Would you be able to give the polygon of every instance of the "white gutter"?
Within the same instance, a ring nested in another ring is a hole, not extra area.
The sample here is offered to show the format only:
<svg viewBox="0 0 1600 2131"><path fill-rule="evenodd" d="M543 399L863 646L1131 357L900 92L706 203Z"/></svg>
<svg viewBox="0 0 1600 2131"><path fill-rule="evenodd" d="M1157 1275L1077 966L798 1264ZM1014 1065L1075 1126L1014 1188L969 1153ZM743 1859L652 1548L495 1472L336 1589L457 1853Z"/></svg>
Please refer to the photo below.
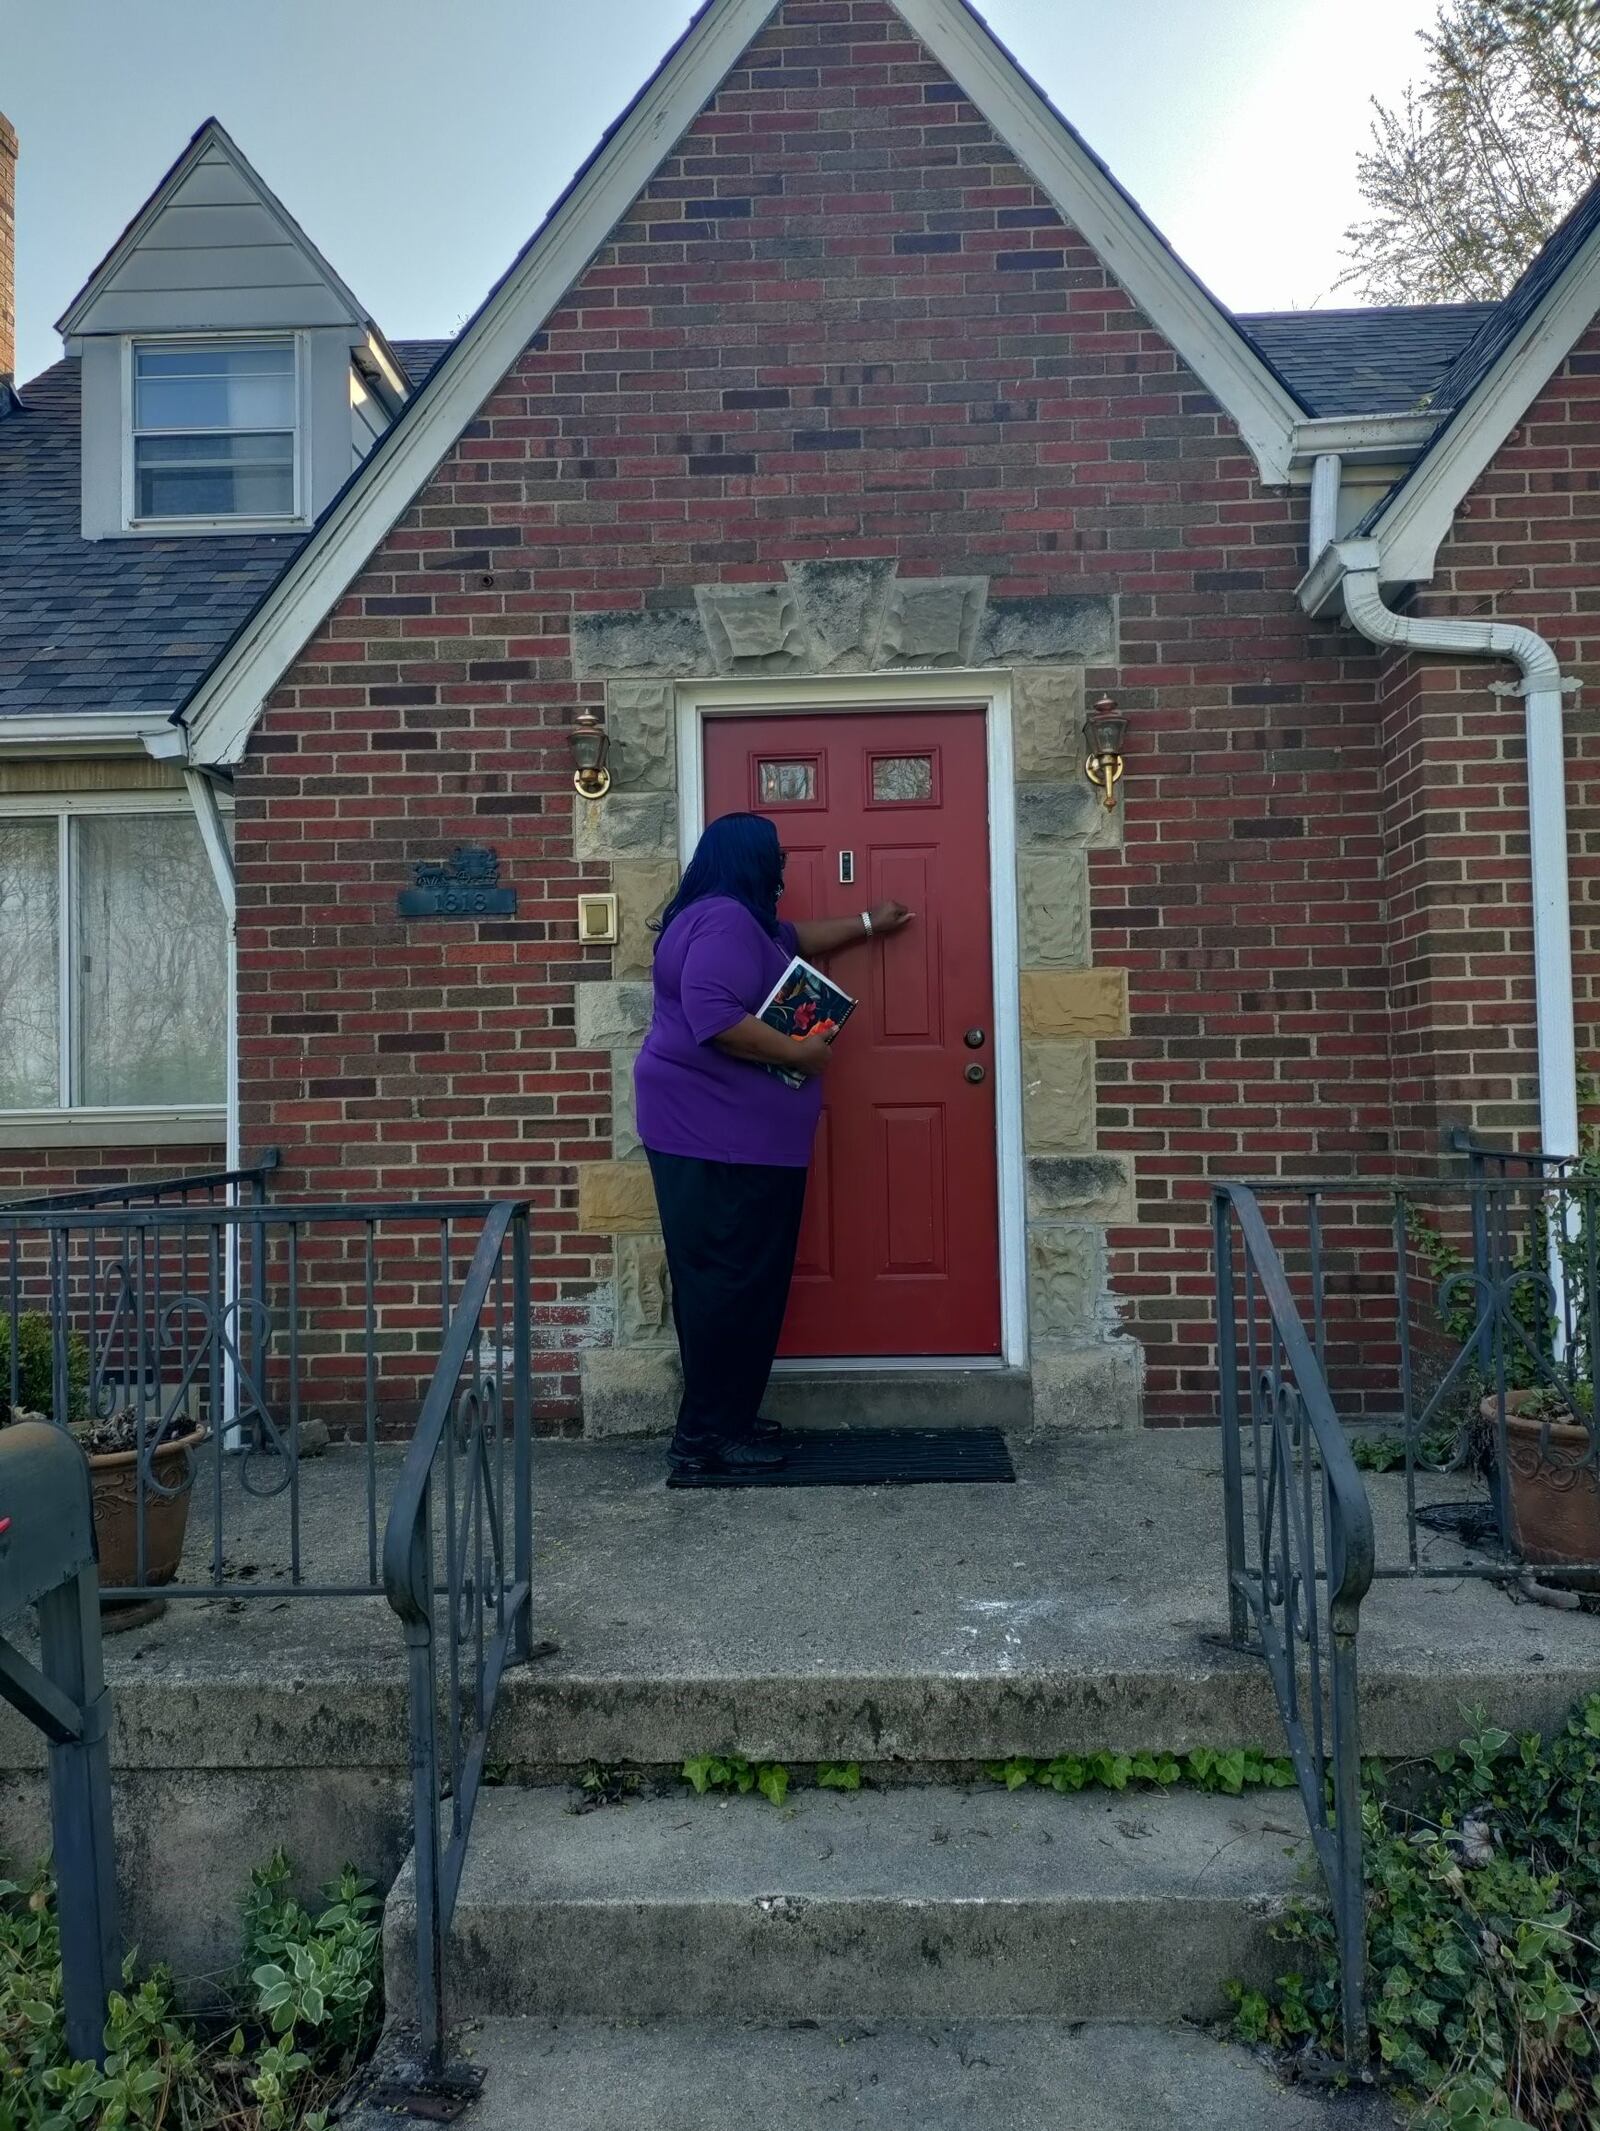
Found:
<svg viewBox="0 0 1600 2131"><path fill-rule="evenodd" d="M1525 704L1541 1149L1552 1157L1571 1158L1579 1152L1576 1059L1563 741L1563 692L1575 683L1564 680L1554 650L1536 631L1508 622L1404 617L1384 606L1375 549L1370 542L1347 543L1354 567L1345 569L1341 582L1345 614L1370 642L1453 657L1510 659L1520 671L1517 684L1501 684L1501 692L1521 694Z"/></svg>
<svg viewBox="0 0 1600 2131"><path fill-rule="evenodd" d="M184 780L226 918L227 955L225 1017L226 1169L237 1172L241 1164L240 1108L238 1066L237 911L236 868L213 778L202 771L185 767ZM243 1448L244 1438L238 1415L237 1363L234 1348L243 1351L243 1332L237 1315L241 1306L240 1227L230 1222L224 1239L224 1300L235 1331L235 1342L224 1349L224 1450L235 1454ZM227 1204L234 1209L241 1203L238 1185L227 1187ZM262 1247L258 1233L255 1248Z"/></svg>

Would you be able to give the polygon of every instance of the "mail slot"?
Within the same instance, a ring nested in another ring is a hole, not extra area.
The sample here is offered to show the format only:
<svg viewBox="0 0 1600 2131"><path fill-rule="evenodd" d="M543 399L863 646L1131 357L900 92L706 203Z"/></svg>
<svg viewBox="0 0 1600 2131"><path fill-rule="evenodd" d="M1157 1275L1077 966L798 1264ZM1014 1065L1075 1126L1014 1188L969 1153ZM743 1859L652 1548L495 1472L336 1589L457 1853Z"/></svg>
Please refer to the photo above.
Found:
<svg viewBox="0 0 1600 2131"><path fill-rule="evenodd" d="M71 1434L47 1421L14 1422L0 1432L0 1622L24 1609L97 1560L88 1465Z"/></svg>

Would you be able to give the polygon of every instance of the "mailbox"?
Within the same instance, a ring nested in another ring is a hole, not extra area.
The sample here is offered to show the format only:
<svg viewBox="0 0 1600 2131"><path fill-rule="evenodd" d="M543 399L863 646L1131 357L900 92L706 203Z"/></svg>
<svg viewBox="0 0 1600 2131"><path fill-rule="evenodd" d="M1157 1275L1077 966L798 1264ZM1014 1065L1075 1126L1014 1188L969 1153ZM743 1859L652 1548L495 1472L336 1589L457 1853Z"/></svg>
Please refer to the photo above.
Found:
<svg viewBox="0 0 1600 2131"><path fill-rule="evenodd" d="M81 1449L68 1432L46 1421L15 1422L0 1431L0 1622L10 1618L96 1562L89 1470Z"/></svg>

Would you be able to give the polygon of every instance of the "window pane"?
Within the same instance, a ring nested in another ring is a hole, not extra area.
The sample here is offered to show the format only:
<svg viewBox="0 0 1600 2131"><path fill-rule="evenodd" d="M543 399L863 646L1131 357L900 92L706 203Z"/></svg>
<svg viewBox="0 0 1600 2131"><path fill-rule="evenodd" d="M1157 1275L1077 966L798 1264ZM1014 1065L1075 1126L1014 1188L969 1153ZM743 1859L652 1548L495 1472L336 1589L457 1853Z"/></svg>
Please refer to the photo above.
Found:
<svg viewBox="0 0 1600 2131"><path fill-rule="evenodd" d="M816 796L816 766L814 761L761 761L760 766L760 803L813 803Z"/></svg>
<svg viewBox="0 0 1600 2131"><path fill-rule="evenodd" d="M55 818L31 820L0 820L0 1110L52 1107L58 1103L59 1032L58 1001L58 830Z"/></svg>
<svg viewBox="0 0 1600 2131"><path fill-rule="evenodd" d="M190 349L135 349L135 429L146 430L279 428L294 425L294 350L289 342L256 346L203 346Z"/></svg>
<svg viewBox="0 0 1600 2131"><path fill-rule="evenodd" d="M932 758L924 755L894 758L874 757L872 764L872 788L874 800L882 802L918 802L930 800L933 790Z"/></svg>
<svg viewBox="0 0 1600 2131"><path fill-rule="evenodd" d="M196 516L288 516L293 512L293 435L224 435L139 437L135 443L136 515L141 518Z"/></svg>
<svg viewBox="0 0 1600 2131"><path fill-rule="evenodd" d="M78 1000L79 1102L91 1106L221 1103L225 1099L226 935L220 901L196 824L188 814L83 817L74 823L79 947Z"/></svg>

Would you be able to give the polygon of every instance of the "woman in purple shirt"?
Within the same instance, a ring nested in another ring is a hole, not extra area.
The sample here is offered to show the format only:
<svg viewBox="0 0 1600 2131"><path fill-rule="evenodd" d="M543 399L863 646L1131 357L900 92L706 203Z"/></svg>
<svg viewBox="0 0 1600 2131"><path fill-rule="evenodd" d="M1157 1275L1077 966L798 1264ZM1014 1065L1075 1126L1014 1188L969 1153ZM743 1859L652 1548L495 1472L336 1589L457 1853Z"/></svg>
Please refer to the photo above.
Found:
<svg viewBox="0 0 1600 2131"><path fill-rule="evenodd" d="M779 922L785 856L772 823L754 814L732 814L709 824L660 923L654 958L654 1015L635 1069L638 1132L649 1159L664 1236L683 1375L683 1394L669 1460L680 1483L758 1473L783 1464L778 1427L759 1416L785 1313L830 1046L825 1033L794 1041L755 1016L796 952L813 959L876 933L897 931L911 914L894 902L847 919ZM798 1090L762 1068L771 1062L807 1076Z"/></svg>

